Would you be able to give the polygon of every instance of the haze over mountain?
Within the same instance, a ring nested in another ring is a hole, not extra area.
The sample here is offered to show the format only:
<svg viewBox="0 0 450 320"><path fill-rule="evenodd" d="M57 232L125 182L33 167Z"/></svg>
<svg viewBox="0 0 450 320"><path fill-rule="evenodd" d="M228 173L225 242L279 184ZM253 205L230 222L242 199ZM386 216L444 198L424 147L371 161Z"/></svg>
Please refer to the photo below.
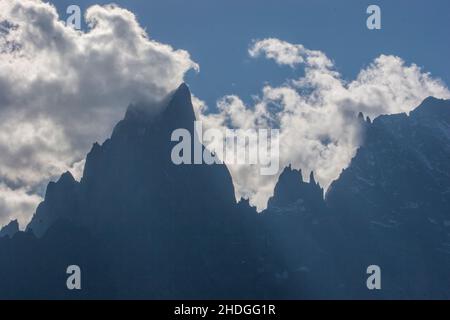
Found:
<svg viewBox="0 0 450 320"><path fill-rule="evenodd" d="M183 84L174 93L163 112L157 115L148 114L144 105L131 105L124 119L117 124L110 138L101 145L95 143L86 159L83 177L79 183L67 172L56 183L49 183L45 198L24 233L11 226L1 231L0 248L0 298L165 298L180 299L203 298L449 298L450 264L449 213L450 167L450 101L428 98L408 116L404 114L381 116L372 122L361 119L365 140L350 165L332 185L325 197L311 172L309 182L304 182L300 171L285 168L265 211L259 214L244 200L236 205L232 180L226 165L174 165L170 158L172 130L186 127L192 134L195 117L188 87ZM373 264L381 265L383 275L383 290L375 292L366 289L366 267ZM82 290L66 290L66 267L73 264L80 265L82 272Z"/></svg>

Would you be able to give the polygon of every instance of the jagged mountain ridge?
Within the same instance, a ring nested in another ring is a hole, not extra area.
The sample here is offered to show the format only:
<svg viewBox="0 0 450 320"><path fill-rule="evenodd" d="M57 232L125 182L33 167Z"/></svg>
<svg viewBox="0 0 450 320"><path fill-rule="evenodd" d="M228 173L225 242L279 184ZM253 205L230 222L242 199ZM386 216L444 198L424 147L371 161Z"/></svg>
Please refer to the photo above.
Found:
<svg viewBox="0 0 450 320"><path fill-rule="evenodd" d="M87 158L83 177L78 184L69 173L65 173L56 183L49 184L44 202L40 205L25 233L11 239L26 237L27 245L23 244L23 251L28 246L38 246L31 256L30 260L41 260L39 255L46 256L49 264L62 258L50 255L52 251L61 252L57 248L51 249L70 234L71 249L79 254L78 259L99 268L103 265L111 265L107 286L118 288L104 293L112 296L140 298L228 297L248 295L249 280L241 276L254 260L243 221L240 211L234 209L236 205L231 177L225 165L210 166L206 165L175 166L170 159L172 145L170 137L173 129L184 128L193 133L195 120L189 89L183 84L173 95L167 107L158 115L148 114L143 106L131 106L123 120L117 124L111 137L101 145L95 143ZM96 251L81 251L74 240L79 238L79 233L98 244ZM26 277L32 284L32 279L47 274L49 283L56 281L51 273L38 268ZM53 297L65 296L64 287L58 286L58 290L44 290L42 295ZM20 294L11 280L14 276L0 279L0 288L3 279L11 290L11 295ZM79 293L82 297L98 297L99 291ZM233 272L234 279L228 279L226 272ZM46 247L37 245L41 243L51 243ZM37 235L39 239L34 239L33 234Z"/></svg>
<svg viewBox="0 0 450 320"><path fill-rule="evenodd" d="M340 221L348 236L358 241L359 248L355 249L368 261L378 261L379 266L384 266L384 275L388 280L389 287L385 286L385 291L392 297L433 298L447 298L450 292L445 284L450 280L450 232L450 200L448 192L450 185L450 108L450 101L429 97L408 115L402 114L377 117L368 127L365 134L365 142L352 160L350 165L331 186L326 195L326 202L332 212L339 213Z"/></svg>
<svg viewBox="0 0 450 320"><path fill-rule="evenodd" d="M450 297L446 284L450 267L446 246L448 203L444 193L450 185L447 173L448 145L449 102L430 98L409 115L383 116L372 121L364 121L366 141L349 166L332 185L324 199L322 189L315 182L312 174L309 184L302 181L300 172L286 167L280 178L267 210L258 215L245 200L236 205L231 178L225 166L174 166L170 160L170 134L173 129L183 127L193 130L194 116L188 88L184 85L178 89L165 111L156 118L146 116L140 106L131 107L123 120L115 128L111 138L102 145L95 144L88 156L83 179L79 184L68 174L64 174L58 182L49 184L45 201L40 206L27 232L0 240L0 285L4 290L0 295L8 297L165 298L310 298ZM89 289L81 292L69 292L57 284L65 283L62 269L78 260L87 274ZM383 292L369 292L365 286L365 268L373 263L381 265L383 272ZM424 181L427 190L416 192L427 168L434 168ZM422 198L422 206L405 206L413 197L417 203ZM25 267L31 261L36 267L32 272ZM417 282L417 286L411 286L411 279ZM33 232L42 238L36 239Z"/></svg>
<svg viewBox="0 0 450 320"><path fill-rule="evenodd" d="M130 106L124 119L117 124L110 139L106 140L100 147L96 142L87 156L83 177L80 183L76 182L69 173L65 173L57 183L50 183L45 200L39 207L28 228L40 236L51 223L43 220L63 215L65 219L92 220L83 222L91 225L104 223L110 221L124 223L123 219L140 216L140 212L156 210L178 213L188 206L190 211L197 210L197 214L188 219L193 219L204 209L205 201L200 201L204 195L217 201L212 207L221 206L227 210L234 205L234 190L231 177L226 166L175 166L170 159L170 151L173 145L170 141L171 133L178 128L188 129L193 137L195 115L192 107L189 89L183 84L175 93L167 108L158 116L148 115L143 106ZM171 199L170 194L177 195L177 206ZM122 193L129 195L130 199L122 197ZM103 181L110 181L109 185L105 185ZM42 231L40 225L44 225Z"/></svg>

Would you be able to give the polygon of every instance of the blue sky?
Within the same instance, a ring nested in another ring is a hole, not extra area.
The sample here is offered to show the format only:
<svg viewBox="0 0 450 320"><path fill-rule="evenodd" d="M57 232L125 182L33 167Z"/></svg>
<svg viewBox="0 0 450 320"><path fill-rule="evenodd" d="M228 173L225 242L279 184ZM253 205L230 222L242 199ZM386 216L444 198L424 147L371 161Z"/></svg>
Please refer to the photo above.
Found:
<svg viewBox="0 0 450 320"><path fill-rule="evenodd" d="M450 44L449 40L450 24L450 2L446 0L420 1L397 0L393 1L372 1L350 0L346 1L254 0L239 1L233 0L222 1L200 0L191 1L175 0L129 0L125 1L117 0L117 4L130 10L136 14L140 23L148 29L151 38L188 51L201 68L199 75L192 72L186 78L193 92L211 106L219 98L228 94L236 94L248 101L253 94L259 94L262 86L266 81L276 86L300 71L278 66L264 59L249 59L247 49L252 40L273 37L293 43L300 43L311 49L323 51L333 60L345 79L352 80L361 69L382 53L400 56L408 63L415 63L443 80L448 85L450 81ZM382 30L369 31L366 27L366 8L371 4L380 5L382 12ZM59 10L61 17L65 17L65 8L71 4L78 4L83 10L92 4L110 3L111 1L64 0L53 2Z"/></svg>

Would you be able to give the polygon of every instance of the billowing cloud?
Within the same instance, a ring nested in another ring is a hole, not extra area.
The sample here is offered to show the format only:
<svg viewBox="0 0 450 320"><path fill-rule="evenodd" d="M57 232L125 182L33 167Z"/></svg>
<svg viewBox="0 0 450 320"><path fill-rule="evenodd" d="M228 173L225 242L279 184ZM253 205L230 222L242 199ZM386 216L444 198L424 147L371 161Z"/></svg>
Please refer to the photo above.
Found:
<svg viewBox="0 0 450 320"><path fill-rule="evenodd" d="M88 26L87 31L78 31L65 25L53 6L40 0L0 0L0 182L4 184L0 191L10 196L14 190L20 190L16 199L24 199L23 206L15 206L5 209L11 203L3 201L0 211L0 225L5 224L7 217L14 216L13 209L20 215L29 208L30 201L22 195L38 192L49 179L70 168L80 171L84 156L94 141L102 141L110 132L112 127L123 115L129 103L145 101L156 110L164 100L182 81L187 70L199 68L186 51L178 50L150 39L145 30L140 26L132 13L115 5L92 6L85 12L85 20Z"/></svg>
<svg viewBox="0 0 450 320"><path fill-rule="evenodd" d="M278 128L280 132L280 169L289 164L298 169L302 169L305 181L309 178L309 172L314 171L316 178L324 188L328 188L331 183L351 161L361 143L360 122L356 119L359 112L372 118L380 115L412 111L426 96L434 96L440 98L450 98L450 91L442 82L421 70L416 64L406 65L401 58L394 56L382 55L375 59L369 66L362 70L354 81L346 82L335 69L332 61L321 51L310 50L299 44L291 44L274 38L253 42L249 50L250 56L257 57L263 55L281 65L297 66L301 64L304 68L304 76L297 79L287 79L284 85L274 87L269 85L264 87L260 96L255 99L253 105L247 105L237 96L226 96L218 101L218 113L209 113L206 105L198 99L194 99L198 118L203 121L205 127L223 129L230 128ZM258 166L229 165L235 184L237 198L243 197L248 198L260 210L266 207L268 198L272 195L278 176L260 176Z"/></svg>
<svg viewBox="0 0 450 320"><path fill-rule="evenodd" d="M248 52L251 57L255 58L264 54L265 58L274 60L278 65L288 65L293 68L298 65L304 63L311 66L332 67L333 65L326 55L319 51L311 50L306 49L302 44L294 44L274 38L270 38L258 41L254 41Z"/></svg>

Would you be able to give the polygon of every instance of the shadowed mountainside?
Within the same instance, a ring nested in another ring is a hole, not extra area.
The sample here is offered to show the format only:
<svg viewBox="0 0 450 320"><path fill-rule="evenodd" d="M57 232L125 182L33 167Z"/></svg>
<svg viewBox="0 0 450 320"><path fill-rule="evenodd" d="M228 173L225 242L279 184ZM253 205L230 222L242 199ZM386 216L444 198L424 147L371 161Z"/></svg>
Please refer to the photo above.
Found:
<svg viewBox="0 0 450 320"><path fill-rule="evenodd" d="M95 144L87 157L83 178L79 183L67 172L57 182L48 184L45 200L38 208L26 232L18 232L13 223L1 231L0 246L0 298L147 298L151 299L270 298L448 298L450 278L450 212L449 201L450 179L450 101L428 98L409 115L384 116L362 123L365 129L365 141L350 165L332 185L325 196L311 173L310 182L303 182L299 171L285 168L265 211L259 214L244 200L236 205L231 177L225 165L173 165L170 156L173 145L170 138L173 129L186 128L193 134L195 119L189 89L182 84L160 115L148 115L144 106L130 106L124 119L116 125L111 137L101 145ZM380 265L382 272L382 291L369 291L366 287L366 267L372 264ZM79 291L66 290L66 267L72 264L81 266L83 288Z"/></svg>

